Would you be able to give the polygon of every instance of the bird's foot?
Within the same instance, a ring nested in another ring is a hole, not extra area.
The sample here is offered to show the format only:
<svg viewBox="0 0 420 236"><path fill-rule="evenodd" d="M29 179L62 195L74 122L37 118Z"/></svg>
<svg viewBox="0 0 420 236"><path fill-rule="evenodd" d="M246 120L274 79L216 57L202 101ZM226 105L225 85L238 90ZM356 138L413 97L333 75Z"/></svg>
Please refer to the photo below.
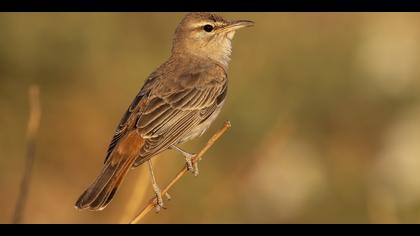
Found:
<svg viewBox="0 0 420 236"><path fill-rule="evenodd" d="M153 184L153 189L155 193L156 196L154 201L156 213L160 212L161 209L167 209L164 206L162 195L160 189L157 184Z"/></svg>
<svg viewBox="0 0 420 236"><path fill-rule="evenodd" d="M195 158L197 154L195 154L189 153L181 149L174 145L170 147L180 152L185 158L188 171L190 171L195 175L193 176L197 176L199 175L198 162L199 161L202 159L200 158L193 163L193 159Z"/></svg>
<svg viewBox="0 0 420 236"><path fill-rule="evenodd" d="M190 155L186 155L185 161L186 159L187 167L188 171L190 171L195 175L193 176L197 176L199 175L198 162L200 160L196 160L194 163L192 162L193 158L197 155L195 154L188 154Z"/></svg>

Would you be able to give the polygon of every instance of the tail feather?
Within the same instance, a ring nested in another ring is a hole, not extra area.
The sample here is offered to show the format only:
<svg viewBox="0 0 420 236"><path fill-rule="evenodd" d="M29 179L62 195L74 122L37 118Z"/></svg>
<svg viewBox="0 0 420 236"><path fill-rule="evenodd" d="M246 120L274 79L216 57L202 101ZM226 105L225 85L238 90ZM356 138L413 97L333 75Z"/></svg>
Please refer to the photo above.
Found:
<svg viewBox="0 0 420 236"><path fill-rule="evenodd" d="M78 209L100 210L104 209L110 202L114 196L127 173L133 165L140 151L140 149L144 142L138 133L133 131L124 137L110 156L103 168L101 173L90 187L80 196L75 205Z"/></svg>

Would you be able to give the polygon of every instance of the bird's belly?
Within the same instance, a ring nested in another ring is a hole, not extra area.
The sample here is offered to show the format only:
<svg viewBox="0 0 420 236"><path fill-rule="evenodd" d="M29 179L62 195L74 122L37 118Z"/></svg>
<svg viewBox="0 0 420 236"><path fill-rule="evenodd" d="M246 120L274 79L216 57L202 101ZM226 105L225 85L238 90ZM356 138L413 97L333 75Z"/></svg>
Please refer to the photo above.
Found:
<svg viewBox="0 0 420 236"><path fill-rule="evenodd" d="M179 143L183 143L191 140L195 138L200 136L205 133L205 132L210 126L217 117L219 114L224 103L223 101L210 116L209 118L197 126L192 129L191 132L189 132L185 135L184 136Z"/></svg>

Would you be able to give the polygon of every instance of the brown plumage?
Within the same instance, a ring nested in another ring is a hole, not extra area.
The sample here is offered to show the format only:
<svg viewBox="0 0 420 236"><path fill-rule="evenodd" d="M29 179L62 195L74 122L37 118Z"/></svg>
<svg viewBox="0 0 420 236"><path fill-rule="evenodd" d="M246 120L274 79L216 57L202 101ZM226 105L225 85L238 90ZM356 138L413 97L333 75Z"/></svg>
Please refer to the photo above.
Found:
<svg viewBox="0 0 420 236"><path fill-rule="evenodd" d="M175 33L171 57L149 76L144 85L131 104L121 120L109 146L103 169L99 176L91 186L81 195L76 204L77 208L81 209L100 210L106 207L113 197L126 174L131 167L139 166L161 152L166 150L172 146L185 142L203 134L217 116L223 106L227 91L227 70L231 48L231 40L236 29L251 25L250 21L243 21L229 22L218 16L208 13L192 13L185 16ZM204 25L211 25L212 30L209 32L210 27Z"/></svg>

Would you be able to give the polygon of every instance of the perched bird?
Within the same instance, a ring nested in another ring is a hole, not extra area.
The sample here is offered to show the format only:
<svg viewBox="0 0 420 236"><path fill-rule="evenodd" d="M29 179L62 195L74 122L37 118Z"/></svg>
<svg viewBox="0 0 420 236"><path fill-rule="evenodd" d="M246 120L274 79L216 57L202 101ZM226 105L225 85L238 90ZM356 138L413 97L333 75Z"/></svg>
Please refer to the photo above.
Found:
<svg viewBox="0 0 420 236"><path fill-rule="evenodd" d="M235 21L228 21L217 15L209 13L189 13L182 20L175 31L171 57L150 75L122 118L110 143L102 171L94 182L80 197L75 204L78 209L101 210L107 206L114 196L128 171L132 168L148 162L154 190L157 196L157 209L163 206L162 197L154 176L151 158L168 149L173 149L178 151L185 157L189 170L198 176L198 167L191 161L194 155L180 149L178 145L202 135L218 115L225 101L228 86L227 71L231 53L231 42L237 29L254 25L252 21L243 20Z"/></svg>

